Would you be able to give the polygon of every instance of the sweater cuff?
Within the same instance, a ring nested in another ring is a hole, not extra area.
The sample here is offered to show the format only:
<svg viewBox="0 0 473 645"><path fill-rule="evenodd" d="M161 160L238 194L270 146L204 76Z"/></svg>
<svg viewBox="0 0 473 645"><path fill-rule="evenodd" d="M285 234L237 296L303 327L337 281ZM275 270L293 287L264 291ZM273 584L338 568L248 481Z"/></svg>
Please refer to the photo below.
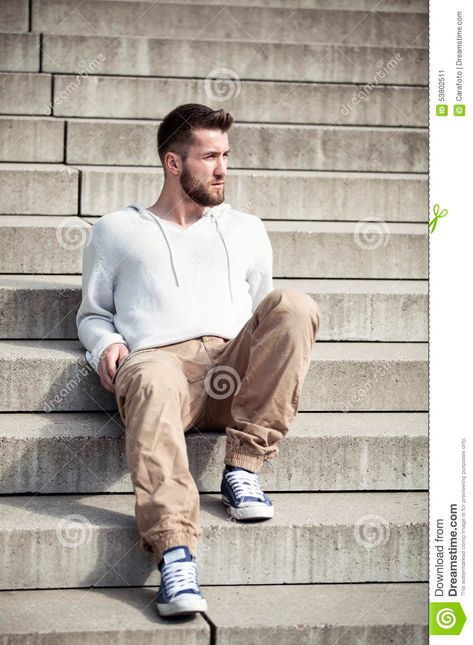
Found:
<svg viewBox="0 0 473 645"><path fill-rule="evenodd" d="M98 341L91 351L86 351L86 358L89 363L98 374L98 367L101 356L105 349L112 344L118 343L125 344L128 348L128 345L121 334L117 333L111 333L106 335Z"/></svg>

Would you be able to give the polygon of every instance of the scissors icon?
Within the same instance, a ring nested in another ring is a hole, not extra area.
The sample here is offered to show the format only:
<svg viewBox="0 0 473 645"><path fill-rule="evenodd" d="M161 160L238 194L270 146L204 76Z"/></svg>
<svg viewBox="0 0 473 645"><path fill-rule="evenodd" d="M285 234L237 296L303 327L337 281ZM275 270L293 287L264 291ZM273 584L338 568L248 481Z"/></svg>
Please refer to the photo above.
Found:
<svg viewBox="0 0 473 645"><path fill-rule="evenodd" d="M437 225L438 220L443 217L444 217L448 214L448 210L444 209L440 211L440 207L439 204L434 204L433 209L434 216L432 219L429 223L429 229L431 226L431 228L430 232L433 233Z"/></svg>

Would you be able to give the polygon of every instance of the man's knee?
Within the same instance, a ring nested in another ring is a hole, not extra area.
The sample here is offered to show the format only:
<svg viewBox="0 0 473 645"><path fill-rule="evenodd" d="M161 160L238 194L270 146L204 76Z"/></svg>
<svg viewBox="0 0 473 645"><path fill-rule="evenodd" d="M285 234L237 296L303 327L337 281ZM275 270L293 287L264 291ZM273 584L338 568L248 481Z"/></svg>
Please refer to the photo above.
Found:
<svg viewBox="0 0 473 645"><path fill-rule="evenodd" d="M317 332L319 328L321 317L319 304L308 294L292 288L286 287L282 287L274 290L267 296L274 307L282 310L298 319L303 320L308 314L316 326Z"/></svg>

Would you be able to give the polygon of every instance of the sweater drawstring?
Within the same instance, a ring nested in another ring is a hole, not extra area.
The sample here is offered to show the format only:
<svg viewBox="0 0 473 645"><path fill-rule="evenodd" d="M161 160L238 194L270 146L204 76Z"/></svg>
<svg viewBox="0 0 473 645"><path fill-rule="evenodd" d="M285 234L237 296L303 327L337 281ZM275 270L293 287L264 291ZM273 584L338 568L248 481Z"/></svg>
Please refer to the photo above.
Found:
<svg viewBox="0 0 473 645"><path fill-rule="evenodd" d="M229 253L227 245L219 224L218 219L214 214L211 208L210 213L211 218L215 221L217 231L221 238L226 252L227 262L227 271L230 296L230 299L233 305L233 294L231 278L231 265ZM173 256L172 247L165 230L159 218L153 216L153 220L158 224L166 241L169 251L171 263L177 286L180 287L180 286L176 269ZM149 213L139 203L135 203L130 206L138 212L144 211Z"/></svg>
<svg viewBox="0 0 473 645"><path fill-rule="evenodd" d="M173 271L177 286L180 287L179 283L177 273L175 266L173 257L172 248L166 233L159 219L153 216L153 220L158 224L167 244L169 250L171 263ZM149 211L144 211L146 210L140 206L142 205L135 203L130 206L138 212L142 212L141 211L149 213Z"/></svg>
<svg viewBox="0 0 473 645"><path fill-rule="evenodd" d="M169 250L171 262L172 267L176 282L177 286L180 287L179 283L177 273L174 262L173 254L171 245L162 224L157 218L153 217L154 221L158 224L163 234L167 244Z"/></svg>
<svg viewBox="0 0 473 645"><path fill-rule="evenodd" d="M231 278L231 265L230 258L227 246L222 232L219 225L218 220L211 212L211 216L215 221L217 230L222 240L223 244L225 248L227 259L227 271L229 287L230 298L233 305L233 296Z"/></svg>

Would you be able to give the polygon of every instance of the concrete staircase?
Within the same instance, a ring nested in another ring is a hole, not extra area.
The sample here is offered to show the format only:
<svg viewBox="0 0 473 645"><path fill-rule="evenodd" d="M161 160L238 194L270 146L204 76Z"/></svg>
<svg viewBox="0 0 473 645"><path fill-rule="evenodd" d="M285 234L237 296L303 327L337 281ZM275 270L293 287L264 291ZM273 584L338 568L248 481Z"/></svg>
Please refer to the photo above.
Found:
<svg viewBox="0 0 473 645"><path fill-rule="evenodd" d="M0 240L0 441L1 445L0 504L0 644L226 644L257 643L418 644L427 642L427 290L428 286L427 185L427 3L423 0L182 0L178 2L122 0L22 0L0 3ZM152 603L159 577L152 560L139 551L131 483L127 470L122 427L113 396L102 389L77 339L75 315L80 299L82 247L97 217L137 200L148 204L158 195L162 176L155 147L158 121L177 104L193 101L227 109L238 119L230 134L232 155L226 202L263 218L274 248L275 287L290 286L312 295L321 305L323 323L304 387L299 413L277 459L267 462L259 479L276 507L275 519L251 525L229 522L218 497L225 442L224 431L187 434L190 467L201 492L203 537L199 553L199 578L209 605L209 613L186 619L162 620ZM212 80L224 68L236 79L222 85ZM355 105L352 99L367 83L372 83Z"/></svg>

